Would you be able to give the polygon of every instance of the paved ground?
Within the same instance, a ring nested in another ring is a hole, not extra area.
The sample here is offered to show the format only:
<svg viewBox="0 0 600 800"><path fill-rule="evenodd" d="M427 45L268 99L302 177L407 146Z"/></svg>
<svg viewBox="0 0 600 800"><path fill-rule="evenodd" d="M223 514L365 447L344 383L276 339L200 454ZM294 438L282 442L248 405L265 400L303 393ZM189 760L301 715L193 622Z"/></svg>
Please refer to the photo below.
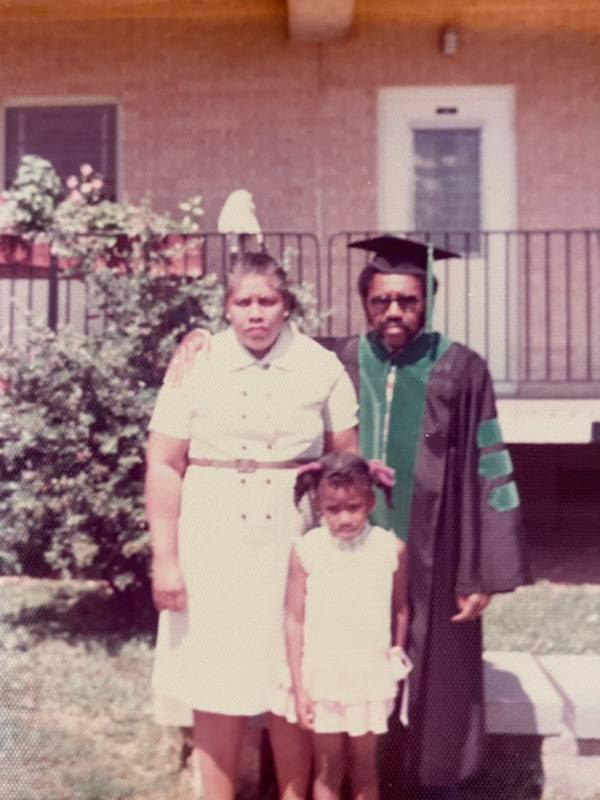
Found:
<svg viewBox="0 0 600 800"><path fill-rule="evenodd" d="M565 725L559 736L545 737L542 746L541 755L544 778L542 800L600 800L600 740L578 742ZM544 579L559 583L587 583L600 585L600 539L590 536L578 540L544 542L543 537L538 534L530 549L535 580ZM600 685L598 691L598 702L600 706Z"/></svg>
<svg viewBox="0 0 600 800"><path fill-rule="evenodd" d="M544 775L544 786L542 800L588 800L592 798L600 799L600 741L586 743L584 750L589 755L580 755L577 743L566 729L560 736L545 738L542 748L542 760Z"/></svg>

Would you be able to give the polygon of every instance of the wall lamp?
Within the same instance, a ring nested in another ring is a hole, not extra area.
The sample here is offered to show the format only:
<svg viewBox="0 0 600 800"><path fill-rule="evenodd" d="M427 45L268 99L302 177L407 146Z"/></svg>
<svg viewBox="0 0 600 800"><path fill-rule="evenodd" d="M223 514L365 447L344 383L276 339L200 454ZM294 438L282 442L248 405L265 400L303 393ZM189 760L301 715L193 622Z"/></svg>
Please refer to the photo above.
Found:
<svg viewBox="0 0 600 800"><path fill-rule="evenodd" d="M456 55L458 51L458 34L455 27L449 25L442 28L440 38L440 50L445 55Z"/></svg>

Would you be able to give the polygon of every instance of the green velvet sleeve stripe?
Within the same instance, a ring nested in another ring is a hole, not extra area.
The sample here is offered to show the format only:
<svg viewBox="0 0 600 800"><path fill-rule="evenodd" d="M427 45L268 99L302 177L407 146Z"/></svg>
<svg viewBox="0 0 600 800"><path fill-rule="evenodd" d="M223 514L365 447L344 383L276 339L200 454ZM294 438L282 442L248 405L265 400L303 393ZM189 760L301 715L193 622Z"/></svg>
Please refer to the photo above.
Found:
<svg viewBox="0 0 600 800"><path fill-rule="evenodd" d="M511 474L513 470L513 464L509 453L507 449L503 449L495 452L481 454L479 459L478 474L486 479L491 480Z"/></svg>
<svg viewBox="0 0 600 800"><path fill-rule="evenodd" d="M514 480L510 482L494 487L489 496L488 502L491 507L500 512L513 510L519 506L520 502L518 491Z"/></svg>
<svg viewBox="0 0 600 800"><path fill-rule="evenodd" d="M482 422L478 425L477 432L477 443L479 448L483 448L504 443L503 442L502 434L499 422L497 418L493 418Z"/></svg>

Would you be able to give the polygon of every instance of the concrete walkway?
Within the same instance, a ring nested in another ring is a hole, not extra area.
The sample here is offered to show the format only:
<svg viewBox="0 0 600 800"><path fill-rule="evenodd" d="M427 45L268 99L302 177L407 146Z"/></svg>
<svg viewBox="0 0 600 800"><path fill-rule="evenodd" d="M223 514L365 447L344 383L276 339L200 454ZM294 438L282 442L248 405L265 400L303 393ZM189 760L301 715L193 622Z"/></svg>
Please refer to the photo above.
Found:
<svg viewBox="0 0 600 800"><path fill-rule="evenodd" d="M600 655L556 655L534 656L528 653L506 652L486 652L484 656L487 729L489 733L543 736L542 761L544 776L543 800L600 800Z"/></svg>

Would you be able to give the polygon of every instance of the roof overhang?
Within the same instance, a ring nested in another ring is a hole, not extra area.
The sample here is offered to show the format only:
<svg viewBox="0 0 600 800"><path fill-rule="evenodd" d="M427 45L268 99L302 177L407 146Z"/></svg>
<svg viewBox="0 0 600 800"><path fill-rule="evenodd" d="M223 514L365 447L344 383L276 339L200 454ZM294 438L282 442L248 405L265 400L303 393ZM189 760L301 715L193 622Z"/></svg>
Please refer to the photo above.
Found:
<svg viewBox="0 0 600 800"><path fill-rule="evenodd" d="M315 41L343 37L348 33L352 22L355 0L287 0L289 33L292 40Z"/></svg>
<svg viewBox="0 0 600 800"><path fill-rule="evenodd" d="M437 26L450 25L480 30L500 28L521 33L532 32L538 35L571 30L600 33L600 2L596 0L536 0L528 3L521 0L387 0L0 0L0 21L42 22L48 20L187 19L202 20L229 25L238 25L248 21L263 21L287 26L291 40L314 41L339 38L349 33L353 20L358 28L362 23L386 25L399 23L405 26Z"/></svg>

